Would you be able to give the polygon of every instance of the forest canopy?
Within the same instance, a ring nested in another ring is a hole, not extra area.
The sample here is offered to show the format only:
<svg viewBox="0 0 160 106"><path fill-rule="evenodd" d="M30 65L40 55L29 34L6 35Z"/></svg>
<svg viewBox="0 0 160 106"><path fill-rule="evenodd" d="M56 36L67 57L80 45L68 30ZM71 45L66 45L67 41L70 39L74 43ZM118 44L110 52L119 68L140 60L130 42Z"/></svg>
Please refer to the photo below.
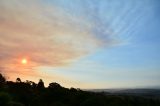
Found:
<svg viewBox="0 0 160 106"><path fill-rule="evenodd" d="M74 88L66 88L55 82L50 83L48 87L45 87L42 79L40 79L38 83L32 82L34 81L27 80L24 82L19 78L17 78L15 82L11 81L7 81L5 77L1 74L0 75L0 106L125 106L159 106L160 104L160 100L158 97L157 99L153 98L148 98L139 96L127 95L111 95L113 94L103 92L99 93L84 91L80 89Z"/></svg>

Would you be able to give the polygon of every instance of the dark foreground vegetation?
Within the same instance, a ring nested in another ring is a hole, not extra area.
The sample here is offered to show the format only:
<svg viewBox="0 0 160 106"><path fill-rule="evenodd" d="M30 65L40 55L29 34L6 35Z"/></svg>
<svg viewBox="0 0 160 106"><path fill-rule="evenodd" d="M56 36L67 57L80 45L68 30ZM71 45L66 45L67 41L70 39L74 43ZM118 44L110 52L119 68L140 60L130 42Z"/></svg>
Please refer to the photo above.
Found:
<svg viewBox="0 0 160 106"><path fill-rule="evenodd" d="M44 87L44 82L40 79L38 85L34 82L28 80L24 82L22 82L20 78L16 78L16 82L8 81L6 81L5 77L0 74L0 106L160 106L160 99L158 98L148 98L139 96L123 95L114 95L103 93L98 93L83 91L79 89L72 88L68 89L63 87L57 83L53 82L54 83L50 83L48 87Z"/></svg>

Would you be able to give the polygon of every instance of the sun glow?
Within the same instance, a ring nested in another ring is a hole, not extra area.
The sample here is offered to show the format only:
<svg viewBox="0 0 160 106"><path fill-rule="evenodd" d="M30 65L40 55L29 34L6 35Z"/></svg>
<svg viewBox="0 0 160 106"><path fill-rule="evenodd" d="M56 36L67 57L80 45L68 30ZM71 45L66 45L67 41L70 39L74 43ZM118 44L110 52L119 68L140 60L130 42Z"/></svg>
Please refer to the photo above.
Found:
<svg viewBox="0 0 160 106"><path fill-rule="evenodd" d="M28 62L26 58L23 58L21 61L22 64L27 64L27 62Z"/></svg>

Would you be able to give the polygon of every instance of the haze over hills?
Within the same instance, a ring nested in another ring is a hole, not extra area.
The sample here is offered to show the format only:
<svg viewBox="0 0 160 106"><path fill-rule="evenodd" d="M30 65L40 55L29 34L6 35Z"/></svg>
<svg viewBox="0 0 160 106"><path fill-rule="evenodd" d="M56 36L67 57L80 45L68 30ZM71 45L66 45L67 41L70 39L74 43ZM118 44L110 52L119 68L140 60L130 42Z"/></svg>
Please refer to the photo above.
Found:
<svg viewBox="0 0 160 106"><path fill-rule="evenodd" d="M87 91L99 92L103 92L115 94L121 94L136 95L147 95L160 96L160 89L158 88L134 88L124 89L120 88L122 89L91 89Z"/></svg>

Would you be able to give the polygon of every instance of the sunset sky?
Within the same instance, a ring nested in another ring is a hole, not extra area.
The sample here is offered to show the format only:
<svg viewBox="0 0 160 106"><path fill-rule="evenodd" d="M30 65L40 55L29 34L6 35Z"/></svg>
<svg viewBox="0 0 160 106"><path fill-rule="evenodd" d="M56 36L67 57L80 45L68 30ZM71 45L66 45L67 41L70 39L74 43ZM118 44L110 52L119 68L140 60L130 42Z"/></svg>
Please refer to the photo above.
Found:
<svg viewBox="0 0 160 106"><path fill-rule="evenodd" d="M85 89L92 88L127 88L160 87L160 0L0 0L0 72L6 76L7 80L15 81L17 77L20 77L22 81L29 80L37 82L41 78L45 83L47 87L49 82L56 82L66 87L72 87Z"/></svg>

